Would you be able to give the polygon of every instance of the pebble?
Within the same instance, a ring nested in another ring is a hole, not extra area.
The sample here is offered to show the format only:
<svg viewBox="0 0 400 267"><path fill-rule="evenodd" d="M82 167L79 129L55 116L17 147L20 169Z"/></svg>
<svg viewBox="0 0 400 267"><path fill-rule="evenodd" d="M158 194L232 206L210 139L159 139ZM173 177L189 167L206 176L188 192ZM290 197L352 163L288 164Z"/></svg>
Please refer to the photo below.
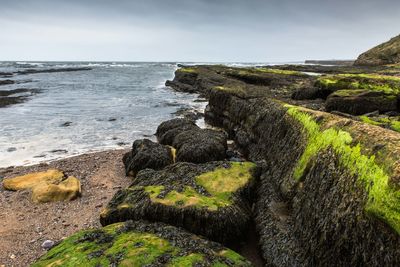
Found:
<svg viewBox="0 0 400 267"><path fill-rule="evenodd" d="M42 248L47 250L51 248L55 245L55 242L51 240L45 240L42 244L41 246Z"/></svg>

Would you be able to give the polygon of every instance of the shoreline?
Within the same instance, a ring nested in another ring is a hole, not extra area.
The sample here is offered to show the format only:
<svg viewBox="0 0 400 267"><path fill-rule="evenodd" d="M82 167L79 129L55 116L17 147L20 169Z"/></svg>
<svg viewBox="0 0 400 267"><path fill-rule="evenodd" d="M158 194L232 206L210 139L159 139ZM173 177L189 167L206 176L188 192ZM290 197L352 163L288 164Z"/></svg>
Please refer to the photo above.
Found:
<svg viewBox="0 0 400 267"><path fill-rule="evenodd" d="M73 175L80 179L82 184L82 196L75 200L67 202L56 202L37 205L31 202L29 191L11 192L0 188L0 240L0 266L25 266L33 262L47 251L40 247L45 240L59 241L79 230L99 227L99 214L101 210L110 200L117 190L126 187L130 184L130 179L125 176L123 165L121 158L128 149L119 149L80 155L47 163L42 163L30 166L24 166L0 168L0 176L12 177L32 172L46 170L50 168L57 168L69 175Z"/></svg>

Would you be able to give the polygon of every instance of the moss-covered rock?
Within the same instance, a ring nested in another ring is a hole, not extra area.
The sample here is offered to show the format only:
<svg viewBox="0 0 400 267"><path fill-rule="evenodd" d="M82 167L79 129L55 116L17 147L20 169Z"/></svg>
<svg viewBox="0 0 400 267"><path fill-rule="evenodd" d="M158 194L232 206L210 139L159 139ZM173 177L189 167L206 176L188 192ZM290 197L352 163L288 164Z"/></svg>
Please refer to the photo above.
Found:
<svg viewBox="0 0 400 267"><path fill-rule="evenodd" d="M68 267L83 266L103 267L110 266L189 266L250 266L252 265L237 253L214 242L208 241L178 228L160 223L148 223L143 221L129 222L115 224L99 229L79 232L64 240L60 244L53 248L32 265L32 267L51 266L64 266Z"/></svg>
<svg viewBox="0 0 400 267"><path fill-rule="evenodd" d="M400 237L393 222L397 217L397 189L399 184L400 138L397 133L331 114L297 107L300 114L296 115L280 101L263 98L251 99L244 99L226 90L215 90L210 96L210 104L205 116L217 119L209 121L224 127L249 159L264 162L257 192L258 198L254 209L256 225L260 235L261 250L268 266L344 266L349 265L358 266L367 265L376 266L383 265L394 266L400 264L400 254L398 247ZM309 123L300 121L308 116L312 116ZM316 134L308 135L306 128L311 130Z"/></svg>
<svg viewBox="0 0 400 267"><path fill-rule="evenodd" d="M327 111L338 111L355 115L359 115L375 111L385 112L390 111L396 111L398 107L398 101L396 95L389 95L383 92L359 89L355 89L353 90L339 90L331 94L327 99L325 107Z"/></svg>
<svg viewBox="0 0 400 267"><path fill-rule="evenodd" d="M183 227L194 233L203 235L213 240L224 242L236 241L241 239L245 233L250 221L251 190L255 183L256 178L255 165L249 162L240 163L218 162L197 165L190 163L179 163L171 165L160 171L144 170L139 173L130 187L117 193L110 202L101 215L100 220L103 225L131 219L135 220L142 219L153 221L160 221Z"/></svg>
<svg viewBox="0 0 400 267"><path fill-rule="evenodd" d="M11 178L7 178L3 180L3 187L7 190L11 190L13 191L30 189L42 183L53 184L59 183L64 179L64 174L61 170L51 169L43 172L30 173L25 175Z"/></svg>
<svg viewBox="0 0 400 267"><path fill-rule="evenodd" d="M161 169L168 165L172 164L174 161L174 152L172 148L158 143L153 142L147 139L135 140L132 146L132 150L124 155L123 160L125 167L126 175L130 175L133 176L137 174L137 172L143 169L149 168L157 170Z"/></svg>
<svg viewBox="0 0 400 267"><path fill-rule="evenodd" d="M365 74L361 73L359 74L342 74L322 76L316 80L315 85L316 87L322 90L334 92L334 91L346 89L362 89L374 91L381 92L388 94L400 94L400 77L394 76L385 75L377 74Z"/></svg>

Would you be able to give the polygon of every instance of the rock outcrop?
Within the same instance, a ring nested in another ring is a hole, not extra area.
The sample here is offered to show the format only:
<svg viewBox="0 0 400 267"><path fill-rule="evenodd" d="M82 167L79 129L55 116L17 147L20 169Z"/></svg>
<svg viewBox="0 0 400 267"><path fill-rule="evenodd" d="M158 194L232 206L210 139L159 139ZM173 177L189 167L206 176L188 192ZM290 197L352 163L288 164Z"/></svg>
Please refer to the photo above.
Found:
<svg viewBox="0 0 400 267"><path fill-rule="evenodd" d="M152 169L159 170L170 164L174 163L174 149L170 147L157 143L153 142L148 139L143 139L141 140L137 140L133 143L131 151L125 154L123 158L123 162L125 166L126 175L135 176L140 170L148 168Z"/></svg>
<svg viewBox="0 0 400 267"><path fill-rule="evenodd" d="M264 258L269 266L396 266L400 264L400 253L398 249L400 228L399 196L400 137L398 133L360 122L356 120L306 108L325 110L325 101L291 99L292 93L300 89L299 82L308 85L331 92L325 96L329 100L331 94L340 94L344 90L364 90L377 91L387 96L397 96L397 77L378 74L359 75L352 72L350 76L343 75L330 79L326 76L313 78L296 76L296 84L253 85L243 84L243 80L226 76L217 66L211 80L218 74L225 85L199 89L209 97L209 105L206 111L206 120L216 126L223 127L250 160L260 162L262 168L255 209L255 219ZM206 84L211 67L204 69L198 67L197 79Z"/></svg>
<svg viewBox="0 0 400 267"><path fill-rule="evenodd" d="M373 66L380 65L395 64L400 63L400 36L396 36L387 42L381 44L371 49L360 55L354 64L361 66Z"/></svg>
<svg viewBox="0 0 400 267"><path fill-rule="evenodd" d="M176 161L179 162L205 163L205 162L222 160L226 158L227 142L226 135L220 131L208 129L201 129L191 121L187 119L174 119L161 123L157 130L156 135L161 144L169 145L176 149Z"/></svg>
<svg viewBox="0 0 400 267"><path fill-rule="evenodd" d="M217 243L206 240L178 228L160 223L155 223L151 224L143 221L129 222L114 224L103 228L79 232L63 241L40 258L32 267L51 266L174 266L178 267L185 266L251 266L251 264L241 256L233 251Z"/></svg>
<svg viewBox="0 0 400 267"><path fill-rule="evenodd" d="M163 170L157 171L148 169L140 171L130 187L120 191L115 195L101 215L100 220L103 225L122 221L143 219L153 221L160 221L185 228L191 232L205 236L213 240L227 243L241 240L249 225L251 218L251 191L255 185L257 174L255 168L255 164L247 162L240 163L218 162L213 162L205 164L179 163L167 167Z"/></svg>

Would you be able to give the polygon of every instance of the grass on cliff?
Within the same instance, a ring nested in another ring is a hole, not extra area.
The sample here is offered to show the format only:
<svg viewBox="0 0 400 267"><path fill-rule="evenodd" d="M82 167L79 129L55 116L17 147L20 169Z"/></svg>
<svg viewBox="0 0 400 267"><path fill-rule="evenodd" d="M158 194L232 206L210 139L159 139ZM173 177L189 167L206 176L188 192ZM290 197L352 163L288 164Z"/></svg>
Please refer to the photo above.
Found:
<svg viewBox="0 0 400 267"><path fill-rule="evenodd" d="M149 194L150 198L153 202L171 206L187 207L192 206L200 208L205 208L212 211L216 211L219 208L228 206L232 204L232 195L251 181L252 177L252 170L255 166L255 164L250 162L231 162L229 168L220 167L210 172L204 173L194 178L197 185L204 187L210 196L203 195L199 193L193 188L189 186L185 186L184 190L180 192L173 190L167 193L165 197L161 198L157 197L164 191L165 187L161 185L159 186L148 186L144 187L145 192Z"/></svg>
<svg viewBox="0 0 400 267"><path fill-rule="evenodd" d="M372 74L337 74L339 75L323 76L318 79L316 85L318 87L329 90L352 89L362 89L383 92L387 94L400 94L400 77L386 75Z"/></svg>
<svg viewBox="0 0 400 267"><path fill-rule="evenodd" d="M330 128L322 130L317 122L308 114L293 106L287 105L288 110L287 113L301 124L307 137L307 145L294 171L294 178L298 180L302 179L308 166L320 151L331 147L339 157L339 162L341 166L349 171L352 175L356 175L365 187L368 193L368 200L365 207L366 212L384 221L389 225L400 235L400 191L397 191L389 186L389 177L382 167L377 164L374 156L369 156L361 154L361 144L352 145L353 139L349 133L340 129Z"/></svg>

